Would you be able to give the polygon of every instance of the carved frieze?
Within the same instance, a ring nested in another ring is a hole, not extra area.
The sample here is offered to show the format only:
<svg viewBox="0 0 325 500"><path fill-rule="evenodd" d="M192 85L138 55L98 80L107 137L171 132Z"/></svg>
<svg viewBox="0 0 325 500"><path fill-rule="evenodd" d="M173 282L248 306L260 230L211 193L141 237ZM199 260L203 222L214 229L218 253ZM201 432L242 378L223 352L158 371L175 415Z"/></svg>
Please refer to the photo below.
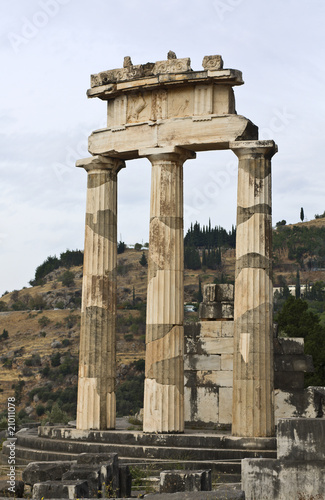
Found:
<svg viewBox="0 0 325 500"><path fill-rule="evenodd" d="M153 74L155 75L159 74L178 73L191 71L191 63L190 58L184 58L182 59L170 59L163 61L159 61L155 63L153 70Z"/></svg>
<svg viewBox="0 0 325 500"><path fill-rule="evenodd" d="M214 55L212 56L204 56L202 63L204 70L219 70L223 69L223 61L221 56L219 55Z"/></svg>
<svg viewBox="0 0 325 500"><path fill-rule="evenodd" d="M152 95L151 114L151 119L153 120L157 120L166 119L167 117L167 91L166 91L162 89L161 90L153 91Z"/></svg>
<svg viewBox="0 0 325 500"><path fill-rule="evenodd" d="M198 116L202 116L212 114L213 110L213 85L196 85L194 93L194 115Z"/></svg>
<svg viewBox="0 0 325 500"><path fill-rule="evenodd" d="M150 94L140 92L136 94L132 94L128 96L127 113L127 123L133 123L145 121L149 120L150 116L150 102L151 98Z"/></svg>

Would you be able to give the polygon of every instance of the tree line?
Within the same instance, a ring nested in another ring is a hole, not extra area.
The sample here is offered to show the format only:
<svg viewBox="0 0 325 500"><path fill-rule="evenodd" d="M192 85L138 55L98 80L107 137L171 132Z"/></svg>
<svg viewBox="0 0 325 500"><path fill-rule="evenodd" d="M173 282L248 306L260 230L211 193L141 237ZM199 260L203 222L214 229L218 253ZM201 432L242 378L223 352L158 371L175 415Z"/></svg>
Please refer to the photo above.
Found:
<svg viewBox="0 0 325 500"><path fill-rule="evenodd" d="M73 266L78 266L83 264L83 251L79 250L66 250L65 252L61 253L59 258L55 256L49 256L41 265L36 268L35 274L35 278L29 281L31 286L35 286L44 284L44 279L46 275L60 267L64 267L69 268Z"/></svg>

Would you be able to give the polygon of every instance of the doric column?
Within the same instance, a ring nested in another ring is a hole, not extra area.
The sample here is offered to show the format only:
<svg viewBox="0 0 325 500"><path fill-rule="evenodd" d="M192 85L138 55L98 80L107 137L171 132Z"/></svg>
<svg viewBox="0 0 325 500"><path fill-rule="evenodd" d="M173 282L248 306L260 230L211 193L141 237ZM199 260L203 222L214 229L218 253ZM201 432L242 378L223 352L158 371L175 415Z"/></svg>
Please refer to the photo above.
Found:
<svg viewBox="0 0 325 500"><path fill-rule="evenodd" d="M82 297L78 389L77 416L77 429L115 429L116 409L115 389L116 353L115 325L116 321L116 276L117 254L117 173L124 165L124 161L100 156L77 161L77 166L85 168L88 174L86 217Z"/></svg>
<svg viewBox="0 0 325 500"><path fill-rule="evenodd" d="M144 405L144 432L184 432L184 342L183 321L184 301L183 280L184 268L183 229L183 164L186 159L195 157L194 153L174 147L173 152L163 152L158 155L155 149L142 153L150 160L152 167L148 272L146 347L146 371Z"/></svg>
<svg viewBox="0 0 325 500"><path fill-rule="evenodd" d="M234 318L235 322L234 345L233 411L232 434L238 436L272 436L274 432L274 405L273 382L274 378L273 357L273 289L271 273L272 263L271 177L271 158L277 150L273 141L242 141L230 143L230 147L239 159L237 213L235 293Z"/></svg>

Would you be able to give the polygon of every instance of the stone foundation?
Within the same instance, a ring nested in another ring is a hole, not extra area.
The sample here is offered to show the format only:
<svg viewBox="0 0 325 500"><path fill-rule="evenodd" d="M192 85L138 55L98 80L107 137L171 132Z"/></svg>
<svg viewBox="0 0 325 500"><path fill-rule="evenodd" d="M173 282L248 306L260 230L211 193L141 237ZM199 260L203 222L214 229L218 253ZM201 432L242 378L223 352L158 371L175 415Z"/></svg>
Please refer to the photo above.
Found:
<svg viewBox="0 0 325 500"><path fill-rule="evenodd" d="M278 459L242 459L242 488L245 492L245 500L286 500L290 499L305 500L325 500L325 420L321 419L285 419L278 422L277 437L278 445Z"/></svg>

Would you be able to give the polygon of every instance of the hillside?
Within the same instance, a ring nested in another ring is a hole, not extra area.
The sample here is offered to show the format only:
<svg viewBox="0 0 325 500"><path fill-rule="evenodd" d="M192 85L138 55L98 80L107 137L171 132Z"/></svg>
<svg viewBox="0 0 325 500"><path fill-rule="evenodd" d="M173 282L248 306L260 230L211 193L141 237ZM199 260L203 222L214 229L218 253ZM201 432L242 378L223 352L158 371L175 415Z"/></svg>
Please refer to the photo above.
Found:
<svg viewBox="0 0 325 500"><path fill-rule="evenodd" d="M70 418L74 417L75 408L79 343L82 266L59 267L48 273L39 285L5 294L0 300L0 409L5 408L7 398L15 394L18 399L17 411L22 419L37 420L48 418L56 400ZM117 379L119 389L125 391L130 375L140 386L143 380L143 359L145 355L145 307L147 280L147 267L140 264L143 250L128 249L118 256L118 280L117 355L118 366ZM277 227L274 231L274 285L295 284L297 269L300 268L300 283L312 283L325 280L325 268L322 264L325 253L325 218L303 223ZM186 303L196 302L198 298L199 284L230 281L234 280L235 252L234 248L221 248L221 264L215 269L184 269L184 297ZM197 313L185 313L185 323L197 320ZM69 286L63 286L64 276L67 270L70 274ZM120 411L133 411L128 408Z"/></svg>

